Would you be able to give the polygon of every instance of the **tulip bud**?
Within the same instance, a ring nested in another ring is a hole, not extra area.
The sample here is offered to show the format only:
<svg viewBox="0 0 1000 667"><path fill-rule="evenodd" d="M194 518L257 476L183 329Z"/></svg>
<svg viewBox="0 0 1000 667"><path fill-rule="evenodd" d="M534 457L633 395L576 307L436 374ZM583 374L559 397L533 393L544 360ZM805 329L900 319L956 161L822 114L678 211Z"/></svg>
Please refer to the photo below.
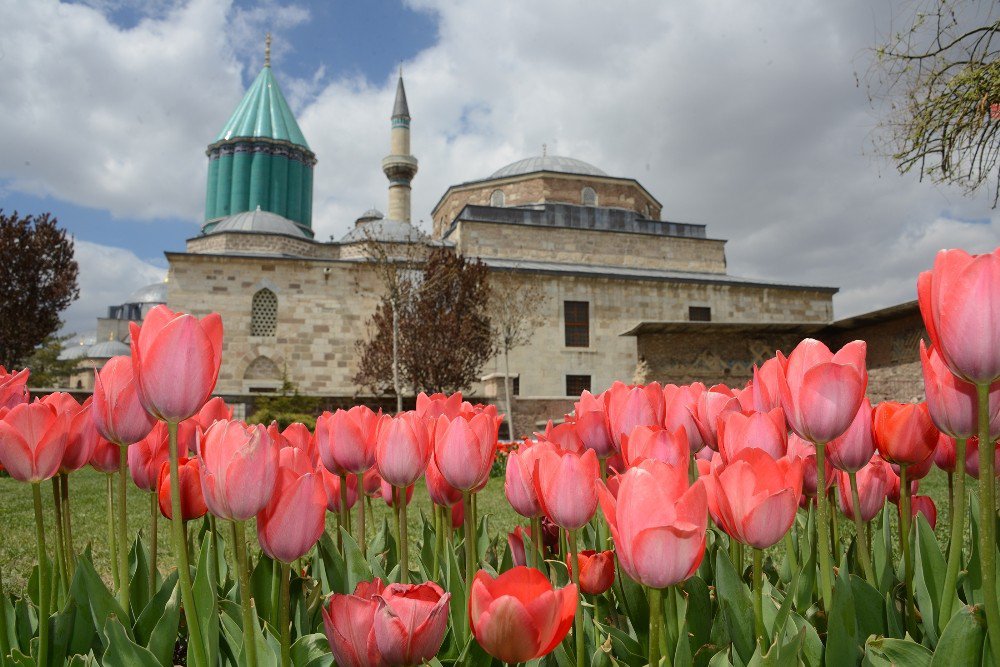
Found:
<svg viewBox="0 0 1000 667"><path fill-rule="evenodd" d="M199 462L197 458L179 458L178 465L181 513L183 521L200 518L207 512L207 508L201 487ZM171 490L172 483L169 462L164 462L161 467L157 485L158 498L161 514L168 519L172 519Z"/></svg>

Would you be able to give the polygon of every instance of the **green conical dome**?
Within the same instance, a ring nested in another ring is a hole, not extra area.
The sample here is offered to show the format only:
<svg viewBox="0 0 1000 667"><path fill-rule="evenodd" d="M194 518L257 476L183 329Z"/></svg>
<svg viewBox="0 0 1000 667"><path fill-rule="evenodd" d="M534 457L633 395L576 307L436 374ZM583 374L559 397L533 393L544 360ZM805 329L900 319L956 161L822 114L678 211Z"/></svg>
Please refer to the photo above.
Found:
<svg viewBox="0 0 1000 667"><path fill-rule="evenodd" d="M309 147L269 66L265 66L258 75L227 123L215 140L221 141L239 138L264 138L288 142L305 148Z"/></svg>

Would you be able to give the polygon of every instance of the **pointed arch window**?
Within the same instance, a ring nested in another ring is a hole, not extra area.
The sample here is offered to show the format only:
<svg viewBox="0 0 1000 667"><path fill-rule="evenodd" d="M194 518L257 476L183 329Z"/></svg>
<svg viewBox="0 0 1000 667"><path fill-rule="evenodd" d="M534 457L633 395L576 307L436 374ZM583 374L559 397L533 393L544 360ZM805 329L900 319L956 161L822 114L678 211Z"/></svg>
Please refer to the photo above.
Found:
<svg viewBox="0 0 1000 667"><path fill-rule="evenodd" d="M490 206L495 207L505 207L505 193L501 190L497 189L492 192L490 198Z"/></svg>
<svg viewBox="0 0 1000 667"><path fill-rule="evenodd" d="M276 335L277 313L278 300L276 294L268 288L263 288L254 293L252 300L250 335L255 336L268 337Z"/></svg>

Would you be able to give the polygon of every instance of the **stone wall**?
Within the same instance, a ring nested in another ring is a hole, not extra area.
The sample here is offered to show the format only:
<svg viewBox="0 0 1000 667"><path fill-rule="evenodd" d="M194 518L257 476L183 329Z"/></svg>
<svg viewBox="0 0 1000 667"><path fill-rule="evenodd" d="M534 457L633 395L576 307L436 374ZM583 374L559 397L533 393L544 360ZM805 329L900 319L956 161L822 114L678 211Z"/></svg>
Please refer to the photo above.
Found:
<svg viewBox="0 0 1000 667"><path fill-rule="evenodd" d="M487 258L505 258L515 260L532 260L576 264L715 273L721 274L726 272L725 241L709 239L684 238L658 235L501 224L460 220L448 239L456 243L456 250L464 256Z"/></svg>
<svg viewBox="0 0 1000 667"><path fill-rule="evenodd" d="M310 240L281 235L232 232L226 232L195 237L187 241L187 251L191 253L214 254L229 254L233 253L254 254L279 254L309 257L323 257L334 258L339 257L339 247L335 245L318 243Z"/></svg>
<svg viewBox="0 0 1000 667"><path fill-rule="evenodd" d="M498 189L504 193L504 205L509 207L548 202L582 204L582 189L589 186L597 192L597 206L620 208L634 211L645 218L660 220L662 206L634 180L603 177L550 173L518 176L454 186L448 190L432 212L435 237L440 239L465 205L471 204L489 205L492 193Z"/></svg>

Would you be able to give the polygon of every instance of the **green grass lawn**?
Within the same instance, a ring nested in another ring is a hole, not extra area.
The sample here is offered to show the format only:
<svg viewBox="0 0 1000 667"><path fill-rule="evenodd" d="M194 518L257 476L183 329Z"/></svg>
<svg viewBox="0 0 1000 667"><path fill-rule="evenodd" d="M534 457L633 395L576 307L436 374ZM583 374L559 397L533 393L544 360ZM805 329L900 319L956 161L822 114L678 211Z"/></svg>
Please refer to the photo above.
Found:
<svg viewBox="0 0 1000 667"><path fill-rule="evenodd" d="M5 477L0 479L0 566L5 590L19 594L24 591L27 579L36 560L34 513L30 486ZM106 475L87 468L70 475L71 508L74 540L77 551L91 544L96 569L110 582L106 494ZM494 478L478 497L479 515L489 515L493 533L505 535L522 520L509 506L504 496L502 478ZM939 515L936 532L941 544L945 544L948 536L947 476L935 467L928 477L921 481L920 493L935 498ZM130 480L128 500L129 535L133 536L140 530L149 533L150 495L136 488ZM430 516L430 501L421 483L414 494L409 513L409 533L414 541L420 534L420 511ZM166 570L173 564L168 522L161 517L159 524L159 561L161 569ZM54 543L51 483L45 482L42 486L49 551L53 553ZM391 518L391 510L379 499L374 504L377 524L381 524L383 516ZM840 525L844 535L853 534L853 525L841 516ZM336 527L336 517L328 513L327 528L333 532ZM967 488L975 489L975 479L968 478ZM776 553L782 550L779 542Z"/></svg>
<svg viewBox="0 0 1000 667"><path fill-rule="evenodd" d="M0 560L4 591L23 594L32 567L37 563L34 513L31 486L2 476L0 483ZM90 543L96 568L110 583L111 577L107 515L106 475L88 467L69 476L73 538L77 550L81 551ZM492 532L505 534L516 526L521 518L508 505L503 492L503 479L493 478L477 499L479 515L489 514ZM150 495L128 482L128 529L131 540L140 529L148 536L150 521ZM421 533L420 511L430 517L431 503L422 483L418 483L408 510L410 539L415 541ZM160 516L158 533L159 563L163 572L174 566L168 521ZM46 526L46 537L50 554L54 554L54 521L51 482L43 482L41 487ZM392 520L392 510L380 499L373 502L376 524L381 525L383 516ZM335 535L337 520L335 515L327 513L327 530ZM368 526L370 536L374 527Z"/></svg>

